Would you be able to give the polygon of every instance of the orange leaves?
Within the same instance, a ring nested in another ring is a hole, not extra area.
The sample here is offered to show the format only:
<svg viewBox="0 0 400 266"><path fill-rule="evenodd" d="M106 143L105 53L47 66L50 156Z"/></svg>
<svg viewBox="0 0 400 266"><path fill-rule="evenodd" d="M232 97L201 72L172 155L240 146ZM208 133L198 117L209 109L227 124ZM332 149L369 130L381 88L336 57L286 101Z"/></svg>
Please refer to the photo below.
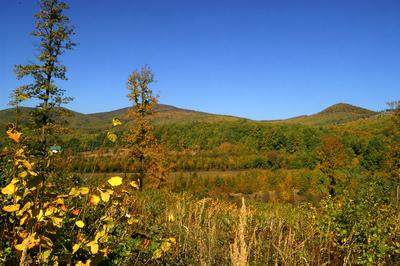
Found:
<svg viewBox="0 0 400 266"><path fill-rule="evenodd" d="M14 142L18 143L20 140L20 136L21 138L22 133L17 131L13 128L11 128L6 132L9 138L13 140Z"/></svg>
<svg viewBox="0 0 400 266"><path fill-rule="evenodd" d="M89 203L94 206L98 205L98 204L100 201L100 197L99 197L96 195L91 195L89 199Z"/></svg>
<svg viewBox="0 0 400 266"><path fill-rule="evenodd" d="M15 212L19 210L20 208L20 204L14 204L12 205L8 205L3 207L2 209L6 212Z"/></svg>

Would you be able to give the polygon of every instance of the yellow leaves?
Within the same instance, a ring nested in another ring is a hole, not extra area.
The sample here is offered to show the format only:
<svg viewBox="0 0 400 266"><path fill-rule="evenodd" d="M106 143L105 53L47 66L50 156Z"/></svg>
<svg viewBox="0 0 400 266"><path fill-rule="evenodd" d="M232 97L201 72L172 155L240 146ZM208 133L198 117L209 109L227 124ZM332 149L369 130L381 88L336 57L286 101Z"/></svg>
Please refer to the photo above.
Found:
<svg viewBox="0 0 400 266"><path fill-rule="evenodd" d="M34 204L30 201L28 202L26 202L22 209L16 214L19 215L23 215L24 213L25 212L30 209L33 205Z"/></svg>
<svg viewBox="0 0 400 266"><path fill-rule="evenodd" d="M112 132L108 132L107 135L108 140L109 140L114 143L114 141L115 143L117 139L117 135L116 134Z"/></svg>
<svg viewBox="0 0 400 266"><path fill-rule="evenodd" d="M20 226L24 225L27 220L29 217L28 213L27 215L26 213L20 220Z"/></svg>
<svg viewBox="0 0 400 266"><path fill-rule="evenodd" d="M80 244L74 244L72 250L72 254L76 253L79 249L80 248Z"/></svg>
<svg viewBox="0 0 400 266"><path fill-rule="evenodd" d="M83 221L79 220L75 222L76 226L80 228L83 228L85 225Z"/></svg>
<svg viewBox="0 0 400 266"><path fill-rule="evenodd" d="M112 193L111 194L108 190L104 192L102 191L100 191L100 196L102 201L104 202L108 202L110 200L110 196Z"/></svg>
<svg viewBox="0 0 400 266"><path fill-rule="evenodd" d="M130 225L138 223L140 221L136 218L131 218L129 219L128 219L127 223Z"/></svg>
<svg viewBox="0 0 400 266"><path fill-rule="evenodd" d="M171 237L166 240L172 243L172 244L176 244L176 239L173 237Z"/></svg>
<svg viewBox="0 0 400 266"><path fill-rule="evenodd" d="M165 240L161 245L160 248L163 252L166 252L170 250L171 246L176 244L176 239L174 237L171 237L166 239Z"/></svg>
<svg viewBox="0 0 400 266"><path fill-rule="evenodd" d="M122 184L122 178L118 176L114 176L116 177L113 177L109 179L108 178L108 183L112 186L114 186L112 187L118 186Z"/></svg>
<svg viewBox="0 0 400 266"><path fill-rule="evenodd" d="M162 250L160 249L156 249L153 253L152 259L158 259L162 257Z"/></svg>
<svg viewBox="0 0 400 266"><path fill-rule="evenodd" d="M80 191L76 188L75 187L71 188L71 189L68 195L69 196L76 197L80 195Z"/></svg>
<svg viewBox="0 0 400 266"><path fill-rule="evenodd" d="M43 251L38 254L39 261L43 262L47 264L49 261L50 256L52 251L50 249L48 250Z"/></svg>
<svg viewBox="0 0 400 266"><path fill-rule="evenodd" d="M109 256L107 255L111 252L110 251L109 247L106 247L100 250L103 254L103 256Z"/></svg>
<svg viewBox="0 0 400 266"><path fill-rule="evenodd" d="M22 160L22 162L24 166L28 171L32 171L33 167L33 166L30 162L26 160Z"/></svg>
<svg viewBox="0 0 400 266"><path fill-rule="evenodd" d="M25 178L28 174L28 172L26 171L22 171L24 172L20 172L18 175L18 177L23 178Z"/></svg>
<svg viewBox="0 0 400 266"><path fill-rule="evenodd" d="M92 241L86 244L86 245L89 249L90 247L90 252L93 254L97 254L99 250L99 246L97 242L96 241ZM76 253L80 248L81 246L80 242L79 244L74 244L72 250L72 254ZM85 265L83 264L78 264L81 265Z"/></svg>
<svg viewBox="0 0 400 266"><path fill-rule="evenodd" d="M77 266L90 266L91 264L91 259L88 259L85 263L81 261L79 261L74 265Z"/></svg>
<svg viewBox="0 0 400 266"><path fill-rule="evenodd" d="M16 188L15 184L19 181L18 180L14 178L10 181L12 182L6 186L7 187L2 188L1 193L5 195L12 195L16 192Z"/></svg>
<svg viewBox="0 0 400 266"><path fill-rule="evenodd" d="M176 240L174 237L170 237L170 238L164 240L163 242L158 249L156 249L153 253L152 259L157 259L161 258L162 254L169 251L171 249L172 245L174 245L176 244Z"/></svg>
<svg viewBox="0 0 400 266"><path fill-rule="evenodd" d="M36 217L36 218L38 222L43 221L44 217L44 213L42 209L41 209Z"/></svg>
<svg viewBox="0 0 400 266"><path fill-rule="evenodd" d="M25 93L20 92L15 95L18 101L22 101L21 102L26 100L29 99L29 95Z"/></svg>
<svg viewBox="0 0 400 266"><path fill-rule="evenodd" d="M139 185L137 181L134 181L130 182L130 184L133 188L138 189L139 189Z"/></svg>
<svg viewBox="0 0 400 266"><path fill-rule="evenodd" d="M35 233L28 235L22 242L22 243L15 245L14 248L19 251L23 251L24 249L28 250L36 246L40 241L40 240L35 238L36 234L37 233Z"/></svg>
<svg viewBox="0 0 400 266"><path fill-rule="evenodd" d="M25 230L21 231L20 230L17 234L20 238L24 239L28 237L29 235L29 233Z"/></svg>
<svg viewBox="0 0 400 266"><path fill-rule="evenodd" d="M45 216L50 216L57 210L53 207L50 207L46 209L44 215Z"/></svg>
<svg viewBox="0 0 400 266"><path fill-rule="evenodd" d="M25 178L28 174L28 173L33 176L37 176L38 174L35 172L31 170L27 170L27 171L20 172L18 175L18 177L23 178Z"/></svg>
<svg viewBox="0 0 400 266"><path fill-rule="evenodd" d="M58 217L52 217L50 218L52 221L53 225L59 228L63 227L62 226L62 223L63 219Z"/></svg>
<svg viewBox="0 0 400 266"><path fill-rule="evenodd" d="M46 247L53 247L53 243L51 239L47 237L42 235L41 237L40 235L40 240L42 241L40 241L42 245L43 248L43 246Z"/></svg>
<svg viewBox="0 0 400 266"><path fill-rule="evenodd" d="M173 214L171 213L167 215L167 218L168 222L174 222L175 220L175 218Z"/></svg>
<svg viewBox="0 0 400 266"><path fill-rule="evenodd" d="M98 204L100 201L100 197L99 197L96 195L91 195L89 199L89 203L94 206L98 205Z"/></svg>
<svg viewBox="0 0 400 266"><path fill-rule="evenodd" d="M21 243L22 244L18 244L14 246L15 249L19 251L23 251L24 247L25 246Z"/></svg>
<svg viewBox="0 0 400 266"><path fill-rule="evenodd" d="M97 254L99 249L99 246L97 242L93 241L90 242L85 245L88 247L89 247L92 254Z"/></svg>
<svg viewBox="0 0 400 266"><path fill-rule="evenodd" d="M11 128L6 132L9 138L13 140L14 142L18 143L20 140L21 135L23 134L17 131L13 128Z"/></svg>
<svg viewBox="0 0 400 266"><path fill-rule="evenodd" d="M112 225L110 228L113 226L113 221L112 217L106 215L104 216L103 216L99 219L105 224Z"/></svg>
<svg viewBox="0 0 400 266"><path fill-rule="evenodd" d="M122 122L117 118L113 118L112 120L112 124L114 127L122 125Z"/></svg>
<svg viewBox="0 0 400 266"><path fill-rule="evenodd" d="M88 187L80 187L78 190L78 191L81 195L85 195L89 193L89 191L90 191Z"/></svg>
<svg viewBox="0 0 400 266"><path fill-rule="evenodd" d="M96 233L95 238L96 243L99 239L103 238L106 234L106 230L107 229L103 228L104 229Z"/></svg>
<svg viewBox="0 0 400 266"><path fill-rule="evenodd" d="M16 204L12 205L4 206L2 209L6 212L15 212L19 210L20 208L20 204Z"/></svg>
<svg viewBox="0 0 400 266"><path fill-rule="evenodd" d="M64 205L65 203L63 198L56 198L58 199L54 202L58 205Z"/></svg>
<svg viewBox="0 0 400 266"><path fill-rule="evenodd" d="M38 174L36 172L29 170L28 169L29 174L33 176L37 176Z"/></svg>
<svg viewBox="0 0 400 266"><path fill-rule="evenodd" d="M90 191L91 190L87 187L82 187L78 188L72 187L68 195L69 196L73 197L77 197L81 195L87 195Z"/></svg>
<svg viewBox="0 0 400 266"><path fill-rule="evenodd" d="M162 243L160 247L160 248L163 252L167 252L171 247L172 244L168 241L166 241Z"/></svg>

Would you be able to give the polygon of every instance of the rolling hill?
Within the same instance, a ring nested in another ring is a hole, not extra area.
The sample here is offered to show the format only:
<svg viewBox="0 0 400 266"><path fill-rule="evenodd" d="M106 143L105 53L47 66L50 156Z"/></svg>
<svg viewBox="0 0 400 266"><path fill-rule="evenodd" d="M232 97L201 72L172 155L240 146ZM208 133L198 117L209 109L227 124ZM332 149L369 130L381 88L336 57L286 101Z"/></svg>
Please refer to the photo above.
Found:
<svg viewBox="0 0 400 266"><path fill-rule="evenodd" d="M111 111L88 114L84 114L66 109L65 109L70 115L64 118L68 123L70 128L81 130L88 132L97 132L109 128L111 124L111 120L117 116L122 121L124 125L128 125L131 123L127 113L129 108L123 108ZM155 108L156 114L151 118L155 124L176 123L182 123L195 121L204 122L213 122L234 121L244 119L238 117L223 115L212 114L179 108L170 105L158 104ZM7 124L15 122L15 108L8 108L10 109L0 110L0 127L4 128ZM20 107L20 119L22 123L27 123L29 120L29 112L33 110L33 108L27 107Z"/></svg>
<svg viewBox="0 0 400 266"><path fill-rule="evenodd" d="M378 114L378 113L364 108L344 103L338 103L327 108L318 113L311 115L305 115L287 119L283 120L270 121L276 123L299 124L308 125L333 125L342 124L358 120L372 117Z"/></svg>
<svg viewBox="0 0 400 266"><path fill-rule="evenodd" d="M366 109L348 104L340 103L331 106L316 114L311 115L307 115L291 118L285 120L259 121L264 123L287 124L320 125L334 125L346 123L376 116L379 113ZM170 105L158 104L155 108L156 113L152 119L155 124L181 123L197 121L200 122L214 122L235 121L245 119L245 118L223 115L219 115L196 111L179 108ZM113 111L88 114L84 114L65 109L71 114L64 119L69 123L69 127L74 129L81 130L85 132L96 132L110 128L110 121L117 116L122 121L125 126L131 123L127 114L128 108L113 110ZM10 109L0 110L0 127L4 128L6 124L11 123L15 121L15 109L9 108ZM23 124L29 121L29 112L33 109L28 107L21 107L21 120Z"/></svg>
<svg viewBox="0 0 400 266"><path fill-rule="evenodd" d="M238 120L243 118L236 117L232 116L222 115L213 114L202 112L179 108L170 105L160 104L155 105L155 114L152 118L155 124L176 123L181 123L195 121L203 122L204 121L214 122L227 121L233 121ZM122 122L129 123L128 110L130 108L123 108L108 112L88 114L88 116L99 119L107 121L111 121L115 117L121 118Z"/></svg>

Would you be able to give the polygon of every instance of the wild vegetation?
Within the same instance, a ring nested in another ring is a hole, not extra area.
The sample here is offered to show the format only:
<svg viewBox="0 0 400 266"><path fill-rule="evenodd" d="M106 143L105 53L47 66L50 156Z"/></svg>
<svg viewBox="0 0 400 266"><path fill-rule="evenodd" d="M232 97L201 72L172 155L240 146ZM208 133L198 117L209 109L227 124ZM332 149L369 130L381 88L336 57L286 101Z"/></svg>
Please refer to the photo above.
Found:
<svg viewBox="0 0 400 266"><path fill-rule="evenodd" d="M64 116L69 112L59 105L70 100L55 84L55 79L66 79L66 70L59 57L74 46L71 39L75 31L64 14L67 5L57 0L41 0L34 35L39 38L39 56L34 64L15 67L18 79L29 75L31 83L16 89L10 99L15 109L4 110L0 121L6 125L0 145L1 208L0 213L0 265L390 265L400 265L400 110L398 101L391 103L389 112L378 113L344 104L338 104L316 115L283 121L258 121L195 112L159 105L150 87L154 77L148 66L133 72L128 78L128 96L132 103L130 109L102 114ZM34 109L21 107L22 101L36 99L39 103ZM51 144L59 144L64 149L52 151ZM81 119L86 119L88 127L79 127ZM73 125L65 128L65 121Z"/></svg>

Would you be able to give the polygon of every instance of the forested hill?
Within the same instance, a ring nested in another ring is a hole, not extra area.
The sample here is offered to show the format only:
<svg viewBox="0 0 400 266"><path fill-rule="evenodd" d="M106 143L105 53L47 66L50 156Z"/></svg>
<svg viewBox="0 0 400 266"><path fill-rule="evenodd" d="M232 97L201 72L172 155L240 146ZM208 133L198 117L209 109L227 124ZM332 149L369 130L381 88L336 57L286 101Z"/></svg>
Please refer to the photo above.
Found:
<svg viewBox="0 0 400 266"><path fill-rule="evenodd" d="M328 125L341 124L365 118L373 117L379 113L370 110L348 104L340 103L331 106L316 114L301 116L284 120L262 121L260 122L267 123L301 124L306 125ZM171 123L176 124L191 122L217 122L236 121L245 119L245 118L223 115L219 115L196 111L179 108L169 105L159 104L155 107L156 115L152 118L155 124L167 124ZM84 114L78 112L70 111L70 116L66 118L70 127L78 130L91 131L96 131L103 130L109 127L111 119L116 117L120 118L125 125L130 123L127 113L128 108L124 108L107 112ZM0 111L0 125L2 129L7 124L15 121L15 109L10 108ZM28 115L32 108L26 107L21 107L21 122L25 124L28 120Z"/></svg>
<svg viewBox="0 0 400 266"><path fill-rule="evenodd" d="M197 121L198 122L211 122L234 121L240 120L245 118L236 117L232 116L212 114L179 108L173 106L161 104L157 104L155 108L155 116L152 118L155 124L175 123L181 123ZM85 114L66 109L70 115L64 118L68 123L70 128L86 131L88 130L95 132L109 128L112 119L116 117L122 121L124 125L128 125L131 123L128 117L128 108L113 110L114 111ZM3 128L9 123L13 123L15 121L16 113L14 108L8 108L10 109L0 110L0 127ZM20 107L20 120L23 124L28 122L29 112L33 110L33 108L27 107Z"/></svg>
<svg viewBox="0 0 400 266"><path fill-rule="evenodd" d="M291 118L285 120L281 120L273 121L271 122L278 123L302 124L305 125L328 125L341 124L365 118L368 118L377 115L378 113L367 109L348 104L343 103L339 103L329 107L318 113L311 115L307 115Z"/></svg>

